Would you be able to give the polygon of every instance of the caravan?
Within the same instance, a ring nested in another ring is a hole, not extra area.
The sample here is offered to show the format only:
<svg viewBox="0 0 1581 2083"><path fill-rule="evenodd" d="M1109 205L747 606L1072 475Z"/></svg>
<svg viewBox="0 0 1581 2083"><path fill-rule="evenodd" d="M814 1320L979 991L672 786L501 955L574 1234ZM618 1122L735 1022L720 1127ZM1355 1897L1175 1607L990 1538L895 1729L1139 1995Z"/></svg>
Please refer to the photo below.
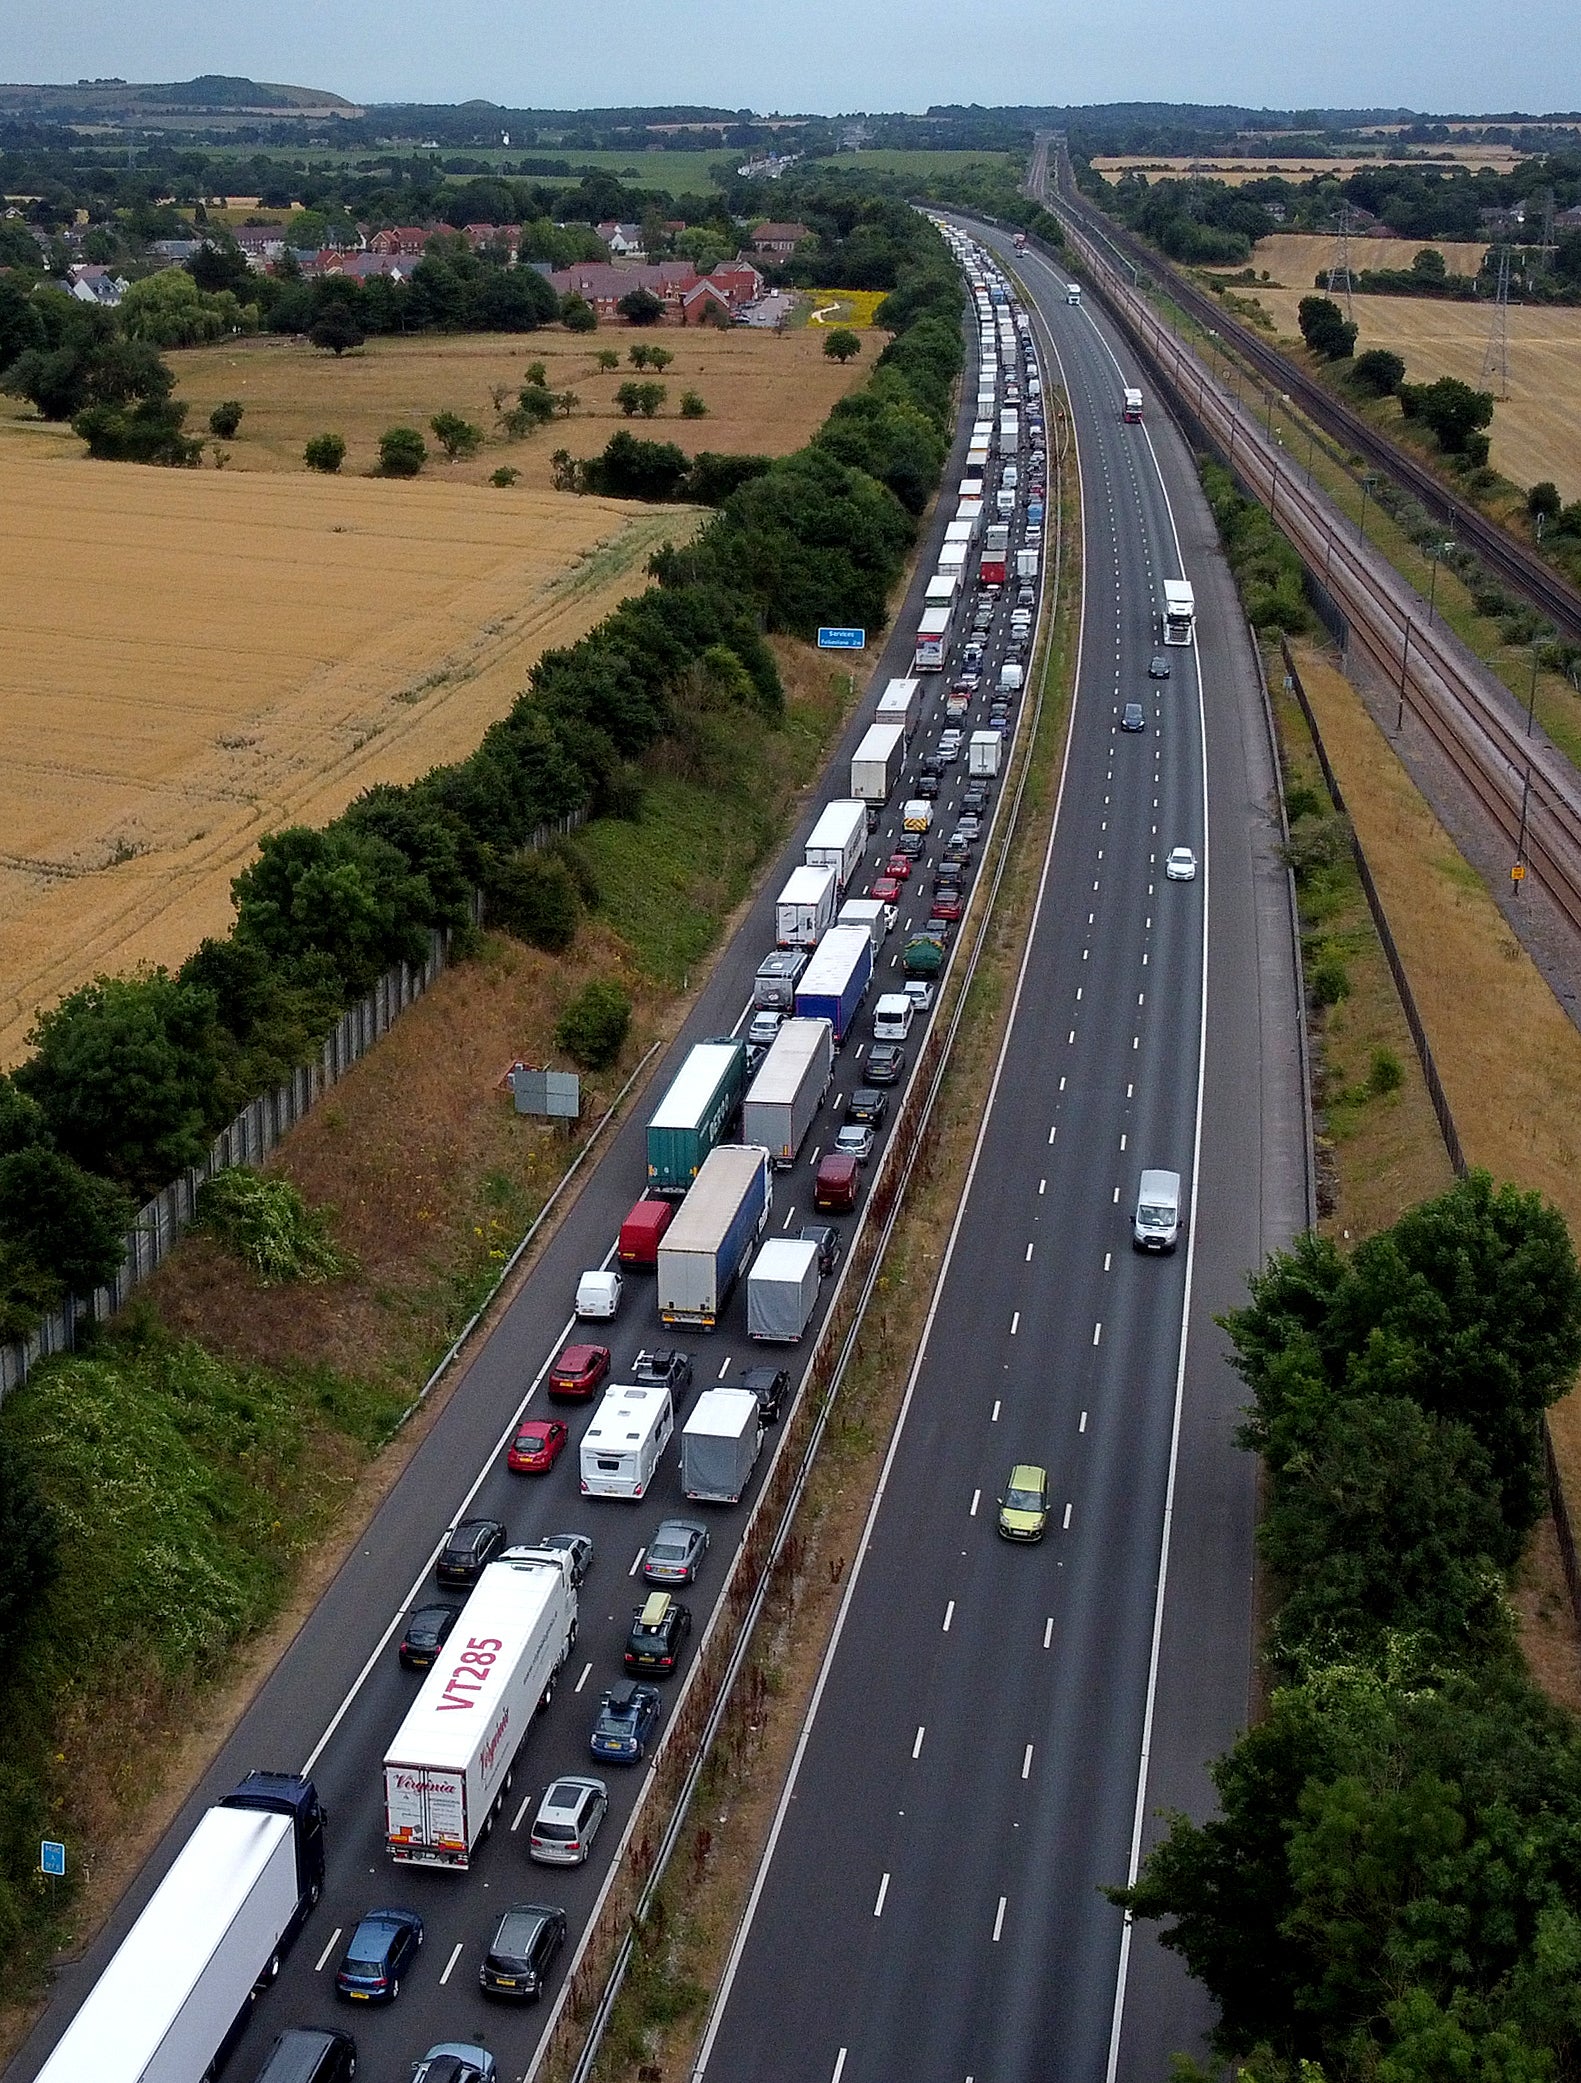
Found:
<svg viewBox="0 0 1581 2083"><path fill-rule="evenodd" d="M580 1488L583 1495L640 1500L647 1492L674 1429L674 1411L668 1387L616 1385L607 1389L580 1445Z"/></svg>

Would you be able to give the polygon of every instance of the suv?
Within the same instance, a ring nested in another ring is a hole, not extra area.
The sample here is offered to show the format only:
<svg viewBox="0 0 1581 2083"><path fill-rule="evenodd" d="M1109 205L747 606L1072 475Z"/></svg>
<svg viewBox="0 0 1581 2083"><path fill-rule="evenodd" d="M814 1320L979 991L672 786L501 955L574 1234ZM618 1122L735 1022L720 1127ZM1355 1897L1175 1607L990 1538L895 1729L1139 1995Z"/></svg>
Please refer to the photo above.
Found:
<svg viewBox="0 0 1581 2083"><path fill-rule="evenodd" d="M601 1779L569 1774L553 1782L541 1798L529 1835L529 1857L542 1864L579 1865L586 1860L608 1807L608 1789Z"/></svg>
<svg viewBox="0 0 1581 2083"><path fill-rule="evenodd" d="M901 1045L893 1043L875 1043L869 1050L865 1067L866 1079L873 1085L897 1084L904 1070L904 1051Z"/></svg>
<svg viewBox="0 0 1581 2083"><path fill-rule="evenodd" d="M479 1986L485 1995L535 2002L542 1994L550 1969L566 1938L567 1914L558 1907L535 1904L517 1904L500 1914L479 1969Z"/></svg>
<svg viewBox="0 0 1581 2083"><path fill-rule="evenodd" d="M623 1655L625 1669L635 1674L670 1675L677 1669L683 1643L692 1626L692 1612L667 1592L655 1591L634 1612Z"/></svg>
<svg viewBox="0 0 1581 2083"><path fill-rule="evenodd" d="M675 1398L691 1385L694 1364L690 1355L677 1349L645 1349L639 1351L632 1365L630 1380L635 1385L666 1387Z"/></svg>
<svg viewBox="0 0 1581 2083"><path fill-rule="evenodd" d="M846 1123L863 1124L874 1127L881 1125L887 1112L888 1096L877 1089L858 1086L848 1097L845 1108Z"/></svg>
<svg viewBox="0 0 1581 2083"><path fill-rule="evenodd" d="M755 1395L758 1402L760 1419L766 1424L777 1420L784 1399L789 1390L789 1372L785 1369L761 1366L745 1369L737 1379L738 1387ZM803 1241L813 1241L813 1233L804 1230ZM820 1249L820 1274L823 1269ZM833 1235L831 1231L816 1234Z"/></svg>

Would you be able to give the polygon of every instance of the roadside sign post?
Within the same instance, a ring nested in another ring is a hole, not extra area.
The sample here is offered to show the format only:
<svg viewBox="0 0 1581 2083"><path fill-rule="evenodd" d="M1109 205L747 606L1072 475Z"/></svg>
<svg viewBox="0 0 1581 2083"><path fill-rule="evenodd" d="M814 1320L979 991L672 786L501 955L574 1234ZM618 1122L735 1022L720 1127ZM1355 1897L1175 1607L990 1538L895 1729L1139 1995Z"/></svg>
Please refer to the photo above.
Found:
<svg viewBox="0 0 1581 2083"><path fill-rule="evenodd" d="M861 650L865 648L866 634L865 629L848 627L820 627L817 636L818 648L837 650Z"/></svg>
<svg viewBox="0 0 1581 2083"><path fill-rule="evenodd" d="M63 1842L43 1840L40 1847L40 1872L51 1881L50 1891L52 1908L56 1901L56 1884L65 1878L66 1870L66 1849Z"/></svg>

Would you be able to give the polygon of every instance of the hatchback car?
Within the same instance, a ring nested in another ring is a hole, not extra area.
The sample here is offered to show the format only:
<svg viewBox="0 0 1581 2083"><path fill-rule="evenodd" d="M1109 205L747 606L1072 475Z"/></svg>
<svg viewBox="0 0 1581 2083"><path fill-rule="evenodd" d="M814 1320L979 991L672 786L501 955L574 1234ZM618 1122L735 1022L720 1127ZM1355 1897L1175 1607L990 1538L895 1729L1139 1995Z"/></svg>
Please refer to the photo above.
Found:
<svg viewBox="0 0 1581 2083"><path fill-rule="evenodd" d="M975 815L987 807L991 792L988 782L980 779L969 782L962 795L963 812Z"/></svg>
<svg viewBox="0 0 1581 2083"><path fill-rule="evenodd" d="M898 903L903 893L900 880L888 875L876 878L871 887L871 897L886 904Z"/></svg>
<svg viewBox="0 0 1581 2083"><path fill-rule="evenodd" d="M628 1672L660 1676L672 1674L677 1669L685 1639L692 1627L692 1612L667 1592L655 1591L634 1612L623 1654L624 1665Z"/></svg>
<svg viewBox="0 0 1581 2083"><path fill-rule="evenodd" d="M424 1922L417 1912L402 1908L383 1908L368 1911L357 1924L349 1940L335 1976L336 1993L353 2001L391 2003L399 1994L402 1974L414 1961L424 1939Z"/></svg>
<svg viewBox="0 0 1581 2083"><path fill-rule="evenodd" d="M981 836L981 821L976 813L968 811L959 818L953 836L963 838L969 843L975 843Z"/></svg>
<svg viewBox="0 0 1581 2083"><path fill-rule="evenodd" d="M1189 881L1195 879L1197 868L1195 856L1191 848L1180 846L1172 849L1166 859L1166 879L1178 881Z"/></svg>
<svg viewBox="0 0 1581 2083"><path fill-rule="evenodd" d="M890 1085L898 1082L904 1067L904 1049L899 1043L875 1043L868 1052L864 1072L867 1081L874 1085Z"/></svg>
<svg viewBox="0 0 1581 2083"><path fill-rule="evenodd" d="M509 1908L498 1917L479 1969L479 1987L485 1995L520 2001L536 2001L541 1997L550 1969L566 1938L567 1920L564 1910L549 1905L519 1904Z"/></svg>
<svg viewBox="0 0 1581 2083"><path fill-rule="evenodd" d="M923 930L926 937L936 940L942 946L947 944L950 931L955 921L945 917L942 909L936 907L926 922ZM959 904L957 899L944 898L939 900L941 905L954 907Z"/></svg>
<svg viewBox="0 0 1581 2083"><path fill-rule="evenodd" d="M459 1616L459 1608L440 1604L431 1604L415 1610L408 1617L398 1649L400 1667L410 1670L426 1670L432 1666Z"/></svg>
<svg viewBox="0 0 1581 2083"><path fill-rule="evenodd" d="M785 1016L777 1011L764 1010L756 1013L747 1030L747 1039L750 1043L765 1046L774 1042Z"/></svg>
<svg viewBox="0 0 1581 2083"><path fill-rule="evenodd" d="M918 763L920 773L926 776L939 777L943 772L946 764L936 749L923 755Z"/></svg>
<svg viewBox="0 0 1581 2083"><path fill-rule="evenodd" d="M864 1124L875 1128L882 1124L887 1112L888 1096L883 1092L871 1087L857 1087L849 1096L845 1105L845 1119L847 1123Z"/></svg>
<svg viewBox="0 0 1581 2083"><path fill-rule="evenodd" d="M1011 1469L1005 1493L999 1500L998 1531L1003 1538L1021 1541L1038 1541L1046 1531L1048 1515L1048 1477L1046 1469L1034 1464L1017 1464Z"/></svg>
<svg viewBox="0 0 1581 2083"><path fill-rule="evenodd" d="M668 1387L673 1397L678 1396L690 1386L693 1376L693 1360L689 1354L679 1349L667 1348L642 1348L636 1355L629 1378L635 1385Z"/></svg>
<svg viewBox="0 0 1581 2083"><path fill-rule="evenodd" d="M803 1226L798 1234L801 1241L814 1243L818 1252L818 1270L821 1277L828 1277L836 1270L841 1254L841 1245L838 1231L829 1226L813 1224Z"/></svg>
<svg viewBox="0 0 1581 2083"><path fill-rule="evenodd" d="M926 1012L932 1004L934 994L934 986L923 979L908 979L903 987L904 995L910 999L917 1012Z"/></svg>
<svg viewBox="0 0 1581 2083"><path fill-rule="evenodd" d="M875 1140L875 1131L871 1125L848 1123L839 1129L835 1139L834 1148L837 1153L853 1157L860 1163L865 1163L871 1156Z"/></svg>
<svg viewBox="0 0 1581 2083"><path fill-rule="evenodd" d="M906 854L898 852L889 857L885 864L884 877L903 882L912 875L913 865L911 858Z"/></svg>
<svg viewBox="0 0 1581 2083"><path fill-rule="evenodd" d="M550 1370L547 1379L547 1389L551 1397L572 1400L587 1400L593 1396L611 1368L611 1349L601 1344L574 1343L565 1347Z"/></svg>
<svg viewBox="0 0 1581 2083"><path fill-rule="evenodd" d="M945 700L945 714L951 722L959 722L967 716L970 704L968 695L963 694L951 694Z"/></svg>
<svg viewBox="0 0 1581 2083"><path fill-rule="evenodd" d="M1160 652L1152 655L1148 669L1148 678L1156 680L1168 680L1171 675L1171 665L1166 653Z"/></svg>
<svg viewBox="0 0 1581 2083"><path fill-rule="evenodd" d="M912 831L902 831L896 841L896 852L913 863L925 852L926 840L924 833Z"/></svg>
<svg viewBox="0 0 1581 2083"><path fill-rule="evenodd" d="M469 1587L477 1582L487 1564L493 1560L508 1543L507 1529L501 1522L488 1518L475 1518L462 1521L453 1529L440 1553L436 1565L436 1575L441 1583Z"/></svg>
<svg viewBox="0 0 1581 2083"><path fill-rule="evenodd" d="M572 1586L577 1587L584 1582L592 1565L595 1550L592 1537L580 1532L557 1532L539 1537L530 1544L535 1549L563 1553L570 1557ZM515 1551L507 1551L506 1560Z"/></svg>
<svg viewBox="0 0 1581 2083"><path fill-rule="evenodd" d="M603 1780L570 1774L552 1783L542 1796L529 1834L529 1856L538 1863L557 1865L578 1865L586 1861L608 1807L608 1788Z"/></svg>
<svg viewBox="0 0 1581 2083"><path fill-rule="evenodd" d="M465 2042L444 2042L433 2046L412 2069L411 2083L496 2083L497 2068L494 2056L484 2048Z"/></svg>
<svg viewBox="0 0 1581 2083"><path fill-rule="evenodd" d="M737 1379L737 1385L757 1398L760 1418L765 1424L775 1421L779 1416L784 1398L789 1392L790 1381L788 1370L765 1367L746 1368Z"/></svg>
<svg viewBox="0 0 1581 2083"><path fill-rule="evenodd" d="M1122 731L1137 733L1144 731L1146 727L1144 712L1141 704L1133 702L1124 705L1119 725Z"/></svg>
<svg viewBox="0 0 1581 2083"><path fill-rule="evenodd" d="M642 1572L645 1581L658 1584L694 1582L709 1545L709 1530L698 1521L673 1518L661 1521L646 1549Z"/></svg>
<svg viewBox="0 0 1581 2083"><path fill-rule="evenodd" d="M941 793L942 784L940 776L936 773L924 771L917 778L914 785L918 799L934 799Z"/></svg>
<svg viewBox="0 0 1581 2083"><path fill-rule="evenodd" d="M662 1711L661 1698L655 1686L626 1681L604 1692L590 1739L590 1748L595 1758L621 1763L640 1764L655 1733Z"/></svg>
<svg viewBox="0 0 1581 2083"><path fill-rule="evenodd" d="M507 1454L507 1466L511 1473L526 1474L548 1473L569 1440L567 1428L559 1419L527 1419L518 1429Z"/></svg>

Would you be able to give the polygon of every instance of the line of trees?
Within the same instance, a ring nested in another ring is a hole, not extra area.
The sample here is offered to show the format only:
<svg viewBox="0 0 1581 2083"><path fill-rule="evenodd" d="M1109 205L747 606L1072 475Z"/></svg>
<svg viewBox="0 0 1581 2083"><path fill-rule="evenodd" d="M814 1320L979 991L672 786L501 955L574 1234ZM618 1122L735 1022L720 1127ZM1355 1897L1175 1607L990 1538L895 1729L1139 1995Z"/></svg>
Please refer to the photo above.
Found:
<svg viewBox="0 0 1581 2083"><path fill-rule="evenodd" d="M1169 1920L1162 1941L1185 1959L1219 2005L1216 2051L1262 2083L1560 2083L1581 2065L1581 1729L1533 1687L1520 1657L1504 1591L1544 1503L1541 1415L1569 1386L1581 1361L1581 1276L1563 1217L1544 1201L1474 1172L1347 1256L1314 1234L1272 1258L1225 1324L1252 1400L1241 1442L1262 1455L1270 1493L1258 1543L1280 1603L1267 1650L1278 1683L1267 1714L1213 1769L1221 1813L1201 1826L1177 1816L1125 1901L1137 1915Z"/></svg>

